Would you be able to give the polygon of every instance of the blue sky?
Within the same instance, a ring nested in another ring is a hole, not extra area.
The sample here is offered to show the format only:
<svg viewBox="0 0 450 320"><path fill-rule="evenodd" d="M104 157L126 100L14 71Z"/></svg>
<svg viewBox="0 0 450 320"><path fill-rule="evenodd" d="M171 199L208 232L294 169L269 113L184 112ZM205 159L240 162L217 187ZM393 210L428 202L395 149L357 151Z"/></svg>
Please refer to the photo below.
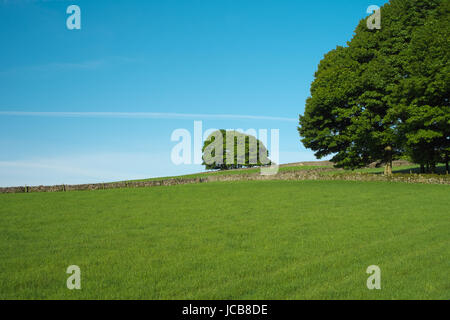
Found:
<svg viewBox="0 0 450 320"><path fill-rule="evenodd" d="M301 145L296 127L298 115L302 113L316 67L326 52L349 41L359 20L367 16L366 9L371 4L382 6L386 1L347 0L343 1L257 0L56 1L0 0L0 186L98 182L172 175L203 171L202 165L176 165L171 162L171 150L177 144L169 139L175 129L184 128L192 132L194 120L203 120L203 128L246 129L280 129L280 163L314 160L314 154ZM68 30L66 26L66 7L76 3L81 9L81 30ZM124 116L123 113L163 113L159 116ZM95 117L84 113L96 112ZM213 116L226 114L234 117ZM75 112L81 116L66 113Z"/></svg>

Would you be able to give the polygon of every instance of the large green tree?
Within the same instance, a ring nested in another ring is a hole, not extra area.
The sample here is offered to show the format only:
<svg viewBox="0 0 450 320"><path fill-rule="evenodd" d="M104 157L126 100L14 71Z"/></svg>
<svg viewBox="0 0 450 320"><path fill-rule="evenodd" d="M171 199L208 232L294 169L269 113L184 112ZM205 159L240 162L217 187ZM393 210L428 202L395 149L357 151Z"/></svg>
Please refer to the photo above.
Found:
<svg viewBox="0 0 450 320"><path fill-rule="evenodd" d="M422 171L429 170L434 172L437 162L445 162L447 171L449 171L450 133L450 106L449 102L450 84L450 1L444 1L439 8L426 18L425 24L414 31L410 45L405 53L406 59L406 75L400 84L395 89L392 99L392 104L398 105L396 116L402 120L399 125L399 131L404 142L406 153L412 161L421 164Z"/></svg>
<svg viewBox="0 0 450 320"><path fill-rule="evenodd" d="M386 163L385 173L390 174L392 170L392 159L404 153L405 149L399 130L401 122L399 105L393 103L393 96L407 75L408 50L414 31L424 25L427 18L437 10L441 1L437 0L393 0L381 8L381 29L368 29L366 19L361 20L351 41L344 47L338 47L327 54L320 63L311 87L311 96L307 99L304 116L300 116L298 129L304 146L315 151L318 159L331 154L335 166L353 169L363 166L375 161Z"/></svg>
<svg viewBox="0 0 450 320"><path fill-rule="evenodd" d="M211 133L205 141L202 149L203 155L203 163L206 169L218 169L222 170L235 169L245 167L252 167L270 165L271 161L268 157L268 151L265 145L253 135L243 133L238 131L221 129Z"/></svg>

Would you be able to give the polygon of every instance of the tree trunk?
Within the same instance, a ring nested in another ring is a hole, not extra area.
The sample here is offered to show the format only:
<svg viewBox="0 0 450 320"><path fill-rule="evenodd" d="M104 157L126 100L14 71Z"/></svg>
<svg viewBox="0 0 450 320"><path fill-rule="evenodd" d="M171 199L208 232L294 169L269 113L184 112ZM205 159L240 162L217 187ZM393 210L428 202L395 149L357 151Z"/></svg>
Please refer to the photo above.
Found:
<svg viewBox="0 0 450 320"><path fill-rule="evenodd" d="M420 173L425 173L425 166L422 162L420 165Z"/></svg>
<svg viewBox="0 0 450 320"><path fill-rule="evenodd" d="M447 151L445 155L446 167L446 174L449 174L449 156Z"/></svg>
<svg viewBox="0 0 450 320"><path fill-rule="evenodd" d="M384 172L385 175L392 175L392 148L391 146L387 146L385 149L386 153L386 162Z"/></svg>
<svg viewBox="0 0 450 320"><path fill-rule="evenodd" d="M387 162L386 162L384 170L384 174L387 175L392 175L392 160Z"/></svg>
<svg viewBox="0 0 450 320"><path fill-rule="evenodd" d="M431 173L435 174L436 172L436 163L434 162L432 162L430 168L431 166Z"/></svg>

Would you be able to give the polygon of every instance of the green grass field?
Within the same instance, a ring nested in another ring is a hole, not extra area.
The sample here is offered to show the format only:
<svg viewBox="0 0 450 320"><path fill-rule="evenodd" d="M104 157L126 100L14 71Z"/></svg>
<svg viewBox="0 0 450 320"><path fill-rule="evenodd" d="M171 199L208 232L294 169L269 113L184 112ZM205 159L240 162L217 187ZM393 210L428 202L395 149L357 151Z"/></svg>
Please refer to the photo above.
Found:
<svg viewBox="0 0 450 320"><path fill-rule="evenodd" d="M241 181L148 188L50 193L0 194L0 298L39 299L265 299L450 299L450 209L450 187L446 185L426 185L380 182L308 181ZM81 290L67 290L65 269L73 263L81 268ZM381 290L368 290L366 269L370 264L381 267Z"/></svg>

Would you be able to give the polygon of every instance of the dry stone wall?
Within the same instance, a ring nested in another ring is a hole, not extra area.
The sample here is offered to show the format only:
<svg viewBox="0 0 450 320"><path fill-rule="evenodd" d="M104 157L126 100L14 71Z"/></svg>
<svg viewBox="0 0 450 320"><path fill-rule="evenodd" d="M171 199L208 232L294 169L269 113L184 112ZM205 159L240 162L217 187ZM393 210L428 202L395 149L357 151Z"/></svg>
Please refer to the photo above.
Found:
<svg viewBox="0 0 450 320"><path fill-rule="evenodd" d="M257 174L241 174L219 175L212 175L199 178L179 178L159 180L141 181L134 181L111 183L83 184L77 185L32 186L0 188L0 193L23 193L46 192L59 192L89 190L98 190L124 188L153 187L160 186L168 186L184 184L188 184L223 181L249 181L272 180L318 180L329 181L333 180L356 181L384 181L410 183L433 184L443 184L450 185L450 175L430 175L408 174L395 174L392 176L385 176L380 174L360 173L347 173L347 172L327 174L327 171L333 171L333 169L327 168L321 168L319 169L289 172L281 172L276 175L270 176L265 176Z"/></svg>

